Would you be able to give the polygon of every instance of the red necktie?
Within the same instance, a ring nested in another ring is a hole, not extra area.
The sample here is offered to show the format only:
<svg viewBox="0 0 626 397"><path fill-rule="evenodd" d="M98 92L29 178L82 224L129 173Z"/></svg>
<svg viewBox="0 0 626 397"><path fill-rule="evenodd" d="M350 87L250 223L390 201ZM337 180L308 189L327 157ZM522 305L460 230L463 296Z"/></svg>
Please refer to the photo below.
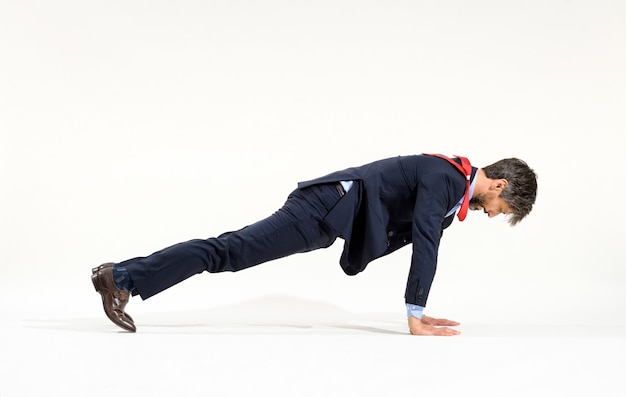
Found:
<svg viewBox="0 0 626 397"><path fill-rule="evenodd" d="M465 194L462 202L461 207L457 215L459 220L459 221L463 221L466 217L469 208L470 190L470 182L472 167L468 159L464 157L454 155L461 161L461 165L449 158L443 155L439 154L425 154L425 155L438 157L447 160L451 164L455 166L466 178L466 185Z"/></svg>

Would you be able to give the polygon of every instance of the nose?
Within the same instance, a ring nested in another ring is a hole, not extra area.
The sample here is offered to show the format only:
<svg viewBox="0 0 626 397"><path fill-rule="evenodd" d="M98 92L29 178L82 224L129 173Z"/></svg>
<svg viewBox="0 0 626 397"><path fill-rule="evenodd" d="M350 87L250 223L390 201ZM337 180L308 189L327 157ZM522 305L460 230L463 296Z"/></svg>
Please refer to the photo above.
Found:
<svg viewBox="0 0 626 397"><path fill-rule="evenodd" d="M488 212L487 213L489 218L492 218L500 214L502 212L498 210L493 210Z"/></svg>

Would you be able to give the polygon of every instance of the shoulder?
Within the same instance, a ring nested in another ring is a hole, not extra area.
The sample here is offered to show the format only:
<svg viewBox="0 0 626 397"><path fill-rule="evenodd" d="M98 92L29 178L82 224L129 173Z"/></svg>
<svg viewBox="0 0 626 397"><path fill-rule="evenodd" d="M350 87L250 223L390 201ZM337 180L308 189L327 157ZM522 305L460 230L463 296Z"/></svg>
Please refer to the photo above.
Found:
<svg viewBox="0 0 626 397"><path fill-rule="evenodd" d="M458 170L446 160L438 157L425 155L412 155L408 156L400 156L397 158L401 168L407 175L418 179L424 181L441 182L446 179L464 179Z"/></svg>

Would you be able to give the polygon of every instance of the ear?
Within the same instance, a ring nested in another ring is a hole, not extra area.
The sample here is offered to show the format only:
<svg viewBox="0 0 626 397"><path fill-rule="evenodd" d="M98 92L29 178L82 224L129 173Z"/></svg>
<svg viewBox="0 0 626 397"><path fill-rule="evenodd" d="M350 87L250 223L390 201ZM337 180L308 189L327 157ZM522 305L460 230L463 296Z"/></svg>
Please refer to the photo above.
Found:
<svg viewBox="0 0 626 397"><path fill-rule="evenodd" d="M509 182L505 179L491 179L490 182L489 186L489 190L493 191L500 192L505 189Z"/></svg>
<svg viewBox="0 0 626 397"><path fill-rule="evenodd" d="M508 181L505 179L497 179L492 181L492 189L500 192L505 189L508 185Z"/></svg>

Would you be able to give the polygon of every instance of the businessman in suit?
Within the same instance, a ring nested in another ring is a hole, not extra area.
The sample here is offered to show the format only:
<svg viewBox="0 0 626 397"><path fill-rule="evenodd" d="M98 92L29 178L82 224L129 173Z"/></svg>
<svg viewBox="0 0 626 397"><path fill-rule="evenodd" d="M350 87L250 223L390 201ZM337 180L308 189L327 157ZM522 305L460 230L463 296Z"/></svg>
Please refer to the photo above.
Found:
<svg viewBox="0 0 626 397"><path fill-rule="evenodd" d="M124 309L131 296L138 295L144 300L198 273L207 272L239 271L258 264L293 254L329 247L338 237L345 241L339 264L347 275L354 275L364 270L371 261L391 253L408 244L412 244L412 256L405 294L409 332L415 335L455 335L460 333L452 327L460 324L453 321L428 317L423 313L436 270L438 249L443 230L451 224L456 212L460 221L464 220L468 209L483 210L490 218L505 213L510 224L515 225L530 212L536 199L537 181L535 172L523 161L516 158L504 159L483 168L472 167L468 159L459 156L451 158L436 154L422 154L389 158L329 174L323 177L299 183L282 208L267 218L242 229L204 240L197 239L177 244L152 254L115 263L107 263L92 269L92 283L101 296L105 313L113 323L130 332L136 332L134 321Z"/></svg>

